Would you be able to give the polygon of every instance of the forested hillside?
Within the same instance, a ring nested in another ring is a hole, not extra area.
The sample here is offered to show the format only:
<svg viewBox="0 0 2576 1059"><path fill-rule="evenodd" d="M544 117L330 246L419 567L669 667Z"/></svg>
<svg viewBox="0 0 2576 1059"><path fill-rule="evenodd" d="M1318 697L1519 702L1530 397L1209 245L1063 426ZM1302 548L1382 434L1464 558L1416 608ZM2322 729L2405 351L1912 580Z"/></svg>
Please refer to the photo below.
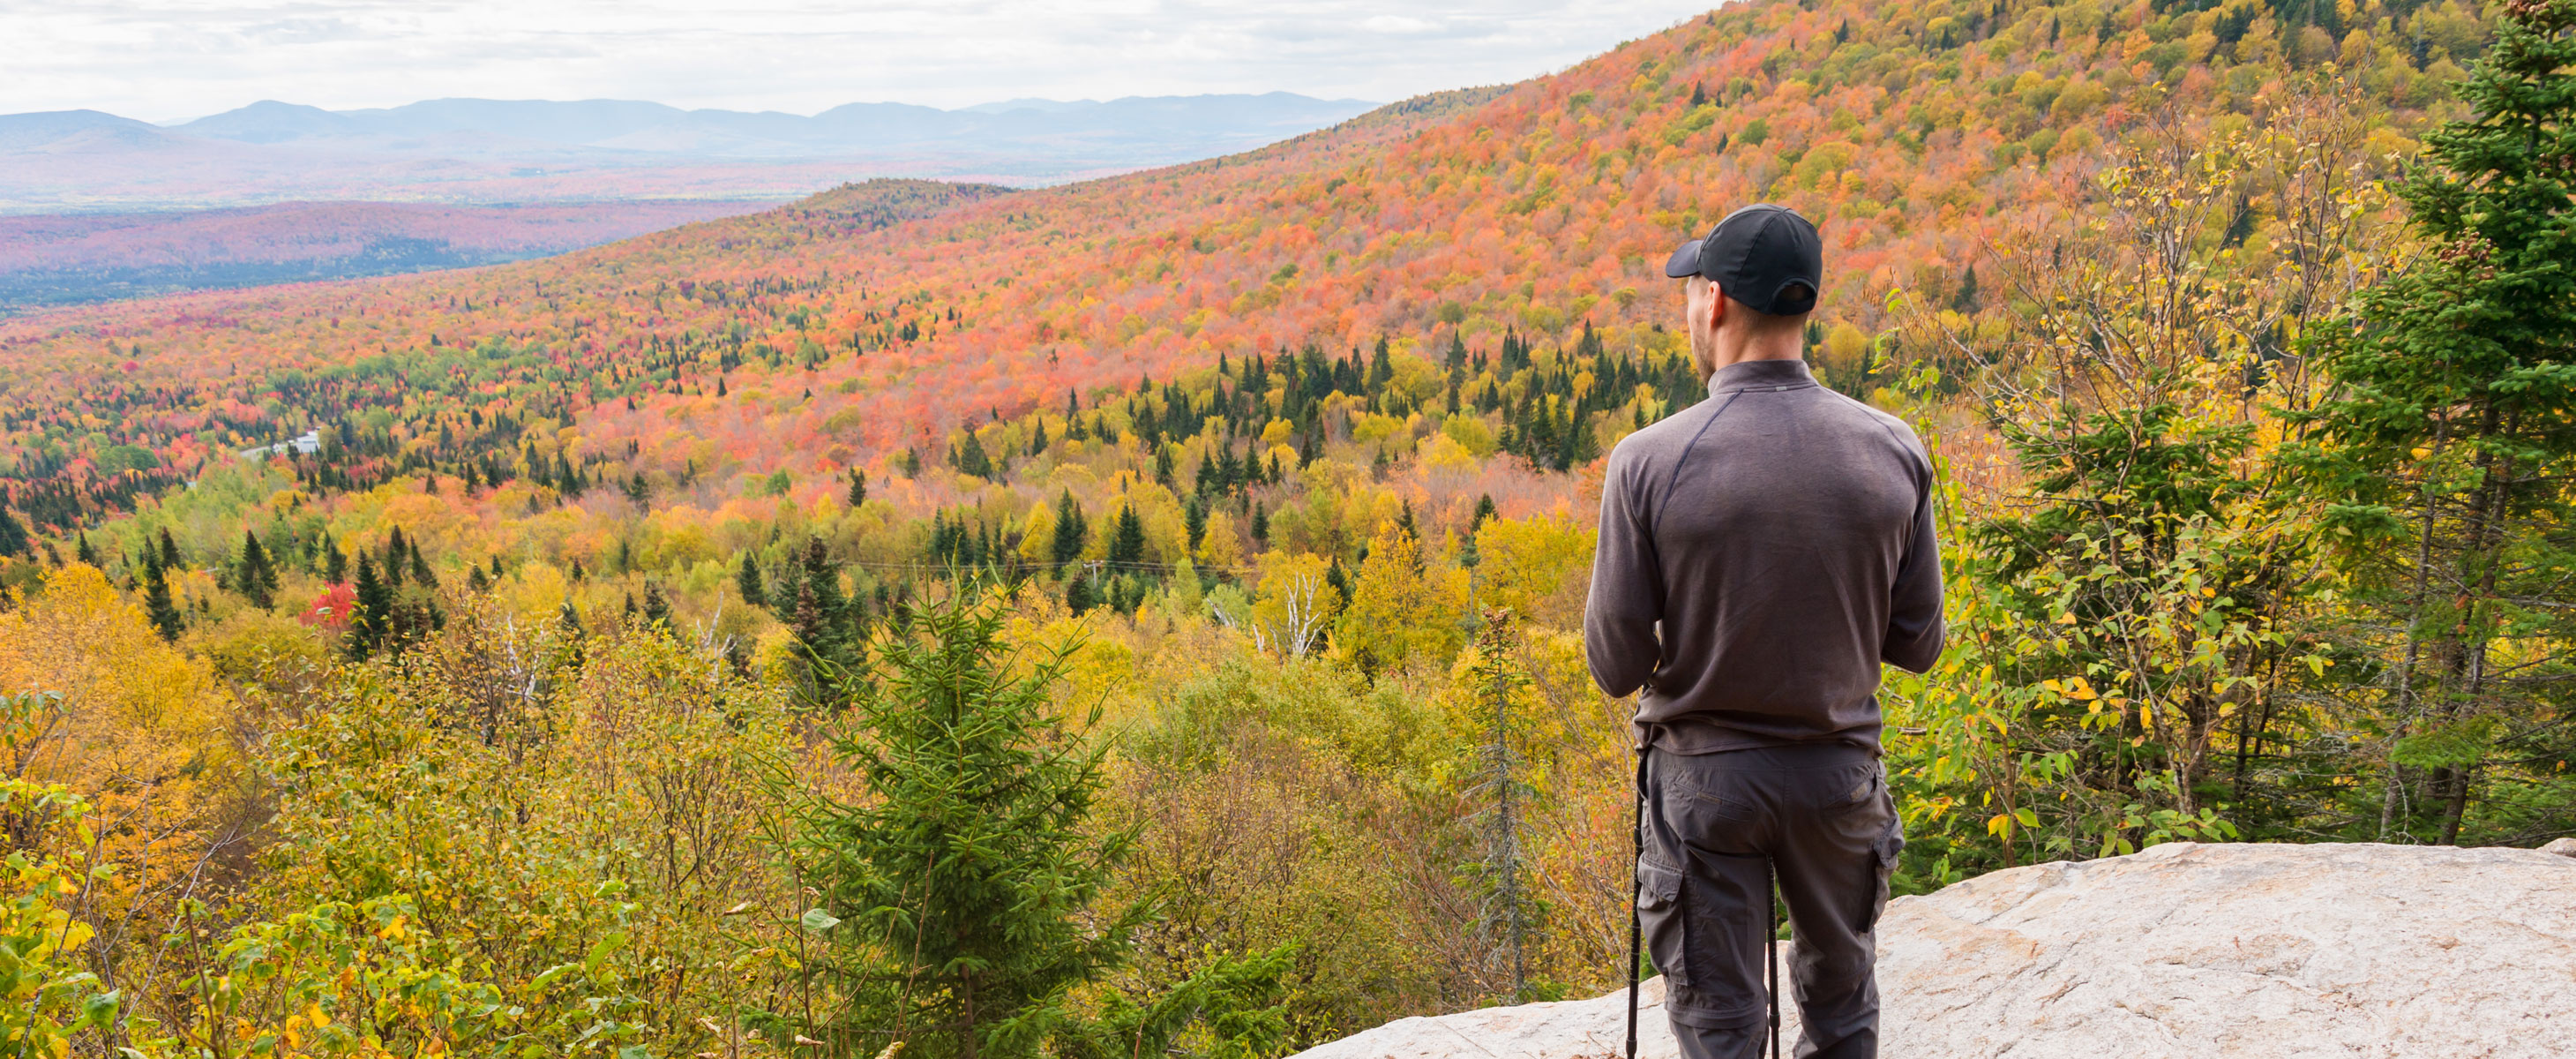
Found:
<svg viewBox="0 0 2576 1059"><path fill-rule="evenodd" d="M1417 99L1251 154L1039 191L887 180L553 259L434 275L160 299L0 322L0 671L16 902L0 908L20 996L81 1054L835 1054L1272 1055L1400 1016L1599 987L1622 978L1628 876L1626 707L1590 687L1579 639L1601 458L1626 434L1701 398L1661 257L1735 204L1777 200L1820 221L1829 269L1808 355L1825 382L1915 423L1939 462L1953 645L1930 675L1891 674L1889 755L1910 837L1897 883L1915 892L1994 868L2188 839L2529 844L2575 830L2563 521L2576 304L2568 223L2576 4L1813 3L1732 6L1538 81Z"/></svg>

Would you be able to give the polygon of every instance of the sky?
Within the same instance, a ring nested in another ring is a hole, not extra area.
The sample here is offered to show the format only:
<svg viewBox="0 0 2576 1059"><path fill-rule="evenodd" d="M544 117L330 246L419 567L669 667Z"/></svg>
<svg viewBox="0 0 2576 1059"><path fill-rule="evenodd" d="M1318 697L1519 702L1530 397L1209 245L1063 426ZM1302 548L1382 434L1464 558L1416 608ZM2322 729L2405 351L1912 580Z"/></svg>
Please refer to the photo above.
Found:
<svg viewBox="0 0 2576 1059"><path fill-rule="evenodd" d="M1064 99L1277 91L1384 102L1445 88L1514 81L1553 71L1708 10L1716 0L1299 0L1204 2L1186 0L740 0L380 0L0 0L0 37L10 54L0 65L0 113L87 108L153 121L187 120L267 98L340 109L392 106L428 98L646 99L678 106L813 113L841 103L891 101L951 108L1021 97Z"/></svg>

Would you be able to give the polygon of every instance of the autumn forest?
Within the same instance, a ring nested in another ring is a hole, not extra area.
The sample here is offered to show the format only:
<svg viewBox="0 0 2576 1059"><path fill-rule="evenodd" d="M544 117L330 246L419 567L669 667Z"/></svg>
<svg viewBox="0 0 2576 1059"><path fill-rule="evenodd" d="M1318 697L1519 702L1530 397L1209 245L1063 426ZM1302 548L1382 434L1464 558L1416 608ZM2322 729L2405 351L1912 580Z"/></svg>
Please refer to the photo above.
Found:
<svg viewBox="0 0 2576 1059"><path fill-rule="evenodd" d="M1888 766L1908 836L1896 888L1920 893L1993 869L2195 840L2533 845L2576 832L2576 554L2565 534L2576 445L2576 0L1915 0L1750 0L1529 82L1421 96L1255 152L1045 189L881 179L561 256L457 271L160 297L0 319L0 1035L0 1056L1101 1056L1267 1059L1405 1016L1598 993L1626 979L1630 708L1591 684L1580 639L1604 456L1626 435L1704 399L1662 257L1736 204L1780 201L1817 220L1828 265L1806 357L1825 384L1909 421L1935 456L1951 645L1929 674L1887 674Z"/></svg>

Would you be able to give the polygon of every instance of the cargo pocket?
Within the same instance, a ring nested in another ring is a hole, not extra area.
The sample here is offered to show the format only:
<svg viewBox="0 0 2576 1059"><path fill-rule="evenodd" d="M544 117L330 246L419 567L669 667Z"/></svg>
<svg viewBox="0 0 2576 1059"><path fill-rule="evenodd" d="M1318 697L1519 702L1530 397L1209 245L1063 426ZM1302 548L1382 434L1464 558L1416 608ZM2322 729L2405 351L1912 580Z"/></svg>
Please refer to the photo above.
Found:
<svg viewBox="0 0 2576 1059"><path fill-rule="evenodd" d="M1668 986L1687 986L1689 982L1685 974L1688 931L1681 898L1682 873L1677 869L1646 858L1637 862L1638 879L1637 906L1642 932L1651 961L1658 972L1666 976Z"/></svg>
<svg viewBox="0 0 2576 1059"><path fill-rule="evenodd" d="M1861 934L1871 934L1891 897L1891 880L1905 842L1900 818L1892 815L1887 828L1873 844L1874 855L1871 862L1875 877L1872 901L1858 929Z"/></svg>

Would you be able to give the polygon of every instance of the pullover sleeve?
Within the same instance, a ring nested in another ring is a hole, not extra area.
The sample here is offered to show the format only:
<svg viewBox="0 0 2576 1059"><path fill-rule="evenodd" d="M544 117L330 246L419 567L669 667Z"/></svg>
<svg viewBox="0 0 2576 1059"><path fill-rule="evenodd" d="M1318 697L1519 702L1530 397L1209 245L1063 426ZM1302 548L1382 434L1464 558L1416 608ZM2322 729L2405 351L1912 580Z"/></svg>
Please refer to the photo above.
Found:
<svg viewBox="0 0 2576 1059"><path fill-rule="evenodd" d="M1906 550L1893 585L1889 624L1882 645L1881 660L1912 672L1925 673L1937 659L1945 641L1941 560L1935 535L1930 476L1927 468Z"/></svg>
<svg viewBox="0 0 2576 1059"><path fill-rule="evenodd" d="M1594 568L1585 611L1585 649L1591 673L1601 690L1612 697L1624 697L1644 686L1662 659L1656 625L1663 615L1664 593L1655 547L1633 493L1637 467L1615 452L1605 475Z"/></svg>

